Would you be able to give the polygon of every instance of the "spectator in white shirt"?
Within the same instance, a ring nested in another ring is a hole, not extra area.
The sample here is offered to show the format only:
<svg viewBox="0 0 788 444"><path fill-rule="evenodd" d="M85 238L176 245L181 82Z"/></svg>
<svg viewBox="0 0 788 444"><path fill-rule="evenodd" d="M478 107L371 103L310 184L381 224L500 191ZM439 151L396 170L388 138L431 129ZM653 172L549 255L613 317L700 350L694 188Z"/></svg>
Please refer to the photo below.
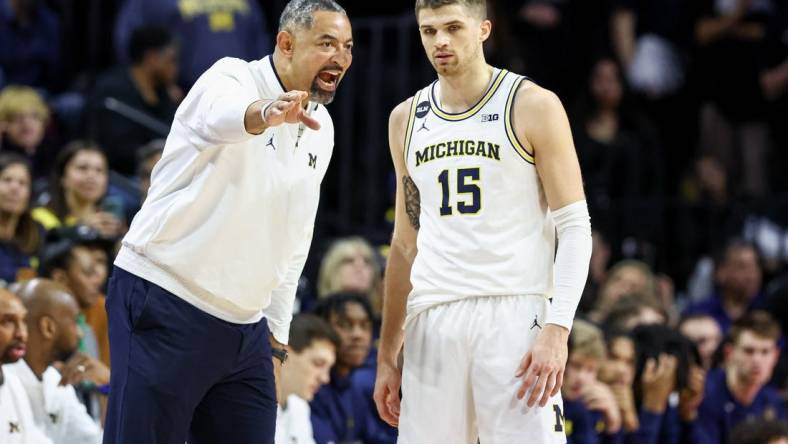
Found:
<svg viewBox="0 0 788 444"><path fill-rule="evenodd" d="M329 382L331 368L335 361L340 342L339 336L328 323L316 316L309 314L298 314L291 322L288 348L289 356L288 362L282 371L281 395L277 415L275 444L315 444L311 424L309 403L321 386Z"/></svg>
<svg viewBox="0 0 788 444"><path fill-rule="evenodd" d="M75 298L64 286L47 279L35 279L21 285L18 293L28 311L27 319L29 352L16 363L6 367L6 372L15 374L21 381L29 399L36 425L56 444L94 444L102 442L102 432L100 427L87 412L68 380L75 378L71 374L78 373L81 380L89 380L98 371L108 372L98 360L91 360L89 364L66 365L62 376L52 365L58 362L69 362L77 351L81 334L77 320L80 310Z"/></svg>

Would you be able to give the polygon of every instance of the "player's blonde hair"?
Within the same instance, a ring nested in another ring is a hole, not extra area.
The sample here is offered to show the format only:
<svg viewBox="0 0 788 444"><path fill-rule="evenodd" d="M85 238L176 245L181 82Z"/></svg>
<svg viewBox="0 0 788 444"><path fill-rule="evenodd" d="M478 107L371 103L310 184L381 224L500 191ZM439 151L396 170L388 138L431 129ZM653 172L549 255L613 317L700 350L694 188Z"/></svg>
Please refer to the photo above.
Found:
<svg viewBox="0 0 788 444"><path fill-rule="evenodd" d="M49 109L41 96L32 87L17 85L10 85L0 91L0 121L9 121L17 115L27 113L31 113L45 122L49 119Z"/></svg>
<svg viewBox="0 0 788 444"><path fill-rule="evenodd" d="M569 350L570 354L580 354L601 361L605 359L607 354L606 347L603 334L601 330L589 322L581 320L574 320L569 340Z"/></svg>
<svg viewBox="0 0 788 444"><path fill-rule="evenodd" d="M481 18L484 19L487 17L487 9L486 0L416 0L415 9L416 16L418 17L420 10L427 8L432 9L436 9L444 6L457 4L465 7L472 11Z"/></svg>

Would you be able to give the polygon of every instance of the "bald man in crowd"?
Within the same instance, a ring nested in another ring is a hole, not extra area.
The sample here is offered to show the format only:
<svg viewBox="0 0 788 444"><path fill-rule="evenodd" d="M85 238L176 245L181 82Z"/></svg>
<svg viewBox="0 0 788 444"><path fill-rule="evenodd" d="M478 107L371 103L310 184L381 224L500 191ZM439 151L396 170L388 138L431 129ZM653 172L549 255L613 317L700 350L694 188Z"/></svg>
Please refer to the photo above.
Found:
<svg viewBox="0 0 788 444"><path fill-rule="evenodd" d="M76 355L82 333L78 324L80 309L76 299L65 286L48 279L34 279L22 284L17 291L27 311L28 353L16 363L6 367L6 372L13 374L22 382L30 402L35 423L55 444L94 444L102 442L102 429L87 412L70 382L95 379L95 374L103 370L105 384L108 380L109 371L97 359L86 363L83 357ZM52 365L57 362L65 363L62 374Z"/></svg>
<svg viewBox="0 0 788 444"><path fill-rule="evenodd" d="M21 381L11 372L6 371L7 365L3 365L0 369L0 443L9 444L48 444L52 442L35 425L30 404ZM4 289L0 289L0 364L9 364L19 361L24 355L26 350L27 332L27 327L25 323L26 309L16 295Z"/></svg>

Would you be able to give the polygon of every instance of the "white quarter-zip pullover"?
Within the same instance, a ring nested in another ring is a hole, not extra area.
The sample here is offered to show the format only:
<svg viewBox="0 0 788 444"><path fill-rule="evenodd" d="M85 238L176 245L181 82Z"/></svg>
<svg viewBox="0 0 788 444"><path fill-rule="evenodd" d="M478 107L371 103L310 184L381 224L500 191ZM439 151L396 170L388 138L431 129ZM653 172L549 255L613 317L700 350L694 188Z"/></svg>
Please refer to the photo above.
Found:
<svg viewBox="0 0 788 444"><path fill-rule="evenodd" d="M324 106L310 102L306 111L322 125L320 130L314 131L297 124L285 124L270 128L260 135L247 134L244 124L245 111L251 103L260 99L274 99L286 91L274 67L272 56L252 62L229 58L220 60L200 77L177 111L161 159L153 170L148 197L133 221L114 264L165 289L211 315L232 323L255 323L265 316L275 339L286 344L296 288L311 243L321 184L331 157L334 141L333 123Z"/></svg>

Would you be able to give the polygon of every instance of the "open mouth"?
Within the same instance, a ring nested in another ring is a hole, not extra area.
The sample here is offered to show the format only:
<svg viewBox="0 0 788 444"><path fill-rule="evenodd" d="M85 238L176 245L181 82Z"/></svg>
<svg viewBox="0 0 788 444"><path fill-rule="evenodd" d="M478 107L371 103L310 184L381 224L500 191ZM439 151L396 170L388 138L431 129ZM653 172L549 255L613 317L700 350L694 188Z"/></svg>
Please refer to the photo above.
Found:
<svg viewBox="0 0 788 444"><path fill-rule="evenodd" d="M23 345L16 345L18 346L14 346L9 350L11 358L18 360L24 357L26 351L26 347Z"/></svg>
<svg viewBox="0 0 788 444"><path fill-rule="evenodd" d="M335 91L339 81L341 73L341 71L335 70L323 70L318 73L317 80L318 86L322 89L328 91Z"/></svg>

